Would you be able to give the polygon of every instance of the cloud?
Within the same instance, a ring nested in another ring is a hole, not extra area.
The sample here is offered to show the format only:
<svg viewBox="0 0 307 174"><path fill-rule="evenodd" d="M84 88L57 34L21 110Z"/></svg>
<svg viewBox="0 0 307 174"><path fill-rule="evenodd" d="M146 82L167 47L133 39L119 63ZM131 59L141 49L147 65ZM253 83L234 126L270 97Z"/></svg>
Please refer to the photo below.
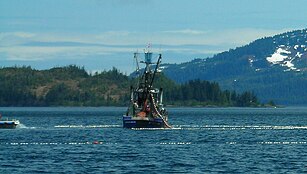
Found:
<svg viewBox="0 0 307 174"><path fill-rule="evenodd" d="M0 33L0 39L1 39L8 36L14 36L22 38L29 38L35 36L35 35L34 33L26 32L9 32L5 33Z"/></svg>
<svg viewBox="0 0 307 174"><path fill-rule="evenodd" d="M275 29L277 30L269 29L248 28L241 28L243 29L238 29L218 30L210 32L210 36L208 38L207 36L207 41L215 45L219 44L220 45L228 45L234 47L241 46L249 43L257 39L265 37L273 36L277 34L285 32L290 30L292 29Z"/></svg>
<svg viewBox="0 0 307 174"><path fill-rule="evenodd" d="M42 46L18 46L16 47L0 47L0 53L6 53L3 55L6 55L6 60L27 61L37 61L54 59L58 59L59 57L69 59L73 59L86 58L87 56L91 56L96 55L94 56L105 55L110 55L116 53L125 52L129 52L132 50L128 48L113 48L109 47L91 46L81 46L83 47L76 46L70 47L72 46L54 46L50 47Z"/></svg>
<svg viewBox="0 0 307 174"><path fill-rule="evenodd" d="M7 32L5 33L0 33L0 46L9 46L18 45L27 42L33 37L36 35L34 33L22 32Z"/></svg>
<svg viewBox="0 0 307 174"><path fill-rule="evenodd" d="M271 36L290 30L288 29L284 29L274 30L268 29L246 28L240 29L232 29L210 30L203 31L201 30L189 30L191 29L182 30L166 31L162 32L164 40L168 40L169 44L175 43L180 45L187 44L210 45L220 46L222 48L228 47L228 49L234 47L240 46L251 42L257 39L267 36Z"/></svg>
<svg viewBox="0 0 307 174"><path fill-rule="evenodd" d="M143 50L147 43L153 43L153 52L160 52L161 50L166 53L171 57L182 57L181 61L188 61L196 57L205 57L233 48L246 44L256 39L267 36L271 36L285 31L289 31L289 29L274 30L248 28L244 29L233 29L208 31L187 29L150 32L120 31L110 31L106 32L89 34L75 33L38 33L20 32L0 33L0 54L3 60L18 61L31 61L58 60L60 58L69 60L76 59L87 59L87 57L95 57L102 59L109 57L120 57L124 60L128 61L129 54L137 50Z"/></svg>
<svg viewBox="0 0 307 174"><path fill-rule="evenodd" d="M193 35L197 35L206 34L207 32L208 31L196 30L189 29L185 29L183 30L177 30L163 31L164 32L170 34L182 34Z"/></svg>

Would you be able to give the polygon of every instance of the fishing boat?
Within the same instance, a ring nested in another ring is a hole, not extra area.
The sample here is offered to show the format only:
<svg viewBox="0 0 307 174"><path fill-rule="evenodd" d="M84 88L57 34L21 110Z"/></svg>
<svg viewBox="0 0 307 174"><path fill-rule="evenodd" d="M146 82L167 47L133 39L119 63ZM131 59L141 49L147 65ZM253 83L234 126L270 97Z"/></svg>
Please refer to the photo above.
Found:
<svg viewBox="0 0 307 174"><path fill-rule="evenodd" d="M162 54L159 54L157 62L153 64L152 59L153 53L148 49L144 51L145 57L145 61L138 62L139 53L134 53L134 56L137 66L136 72L137 76L137 83L135 87L131 86L130 91L130 100L128 108L126 113L123 117L123 127L126 128L168 128L172 127L168 123L168 114L166 110L163 106L163 89L154 88L153 86L155 79L156 75L157 75L162 58ZM142 73L140 73L139 63L144 63L146 68L142 69Z"/></svg>
<svg viewBox="0 0 307 174"><path fill-rule="evenodd" d="M14 129L20 124L19 120L14 119L10 120L9 119L3 120L1 116L0 117L0 129Z"/></svg>

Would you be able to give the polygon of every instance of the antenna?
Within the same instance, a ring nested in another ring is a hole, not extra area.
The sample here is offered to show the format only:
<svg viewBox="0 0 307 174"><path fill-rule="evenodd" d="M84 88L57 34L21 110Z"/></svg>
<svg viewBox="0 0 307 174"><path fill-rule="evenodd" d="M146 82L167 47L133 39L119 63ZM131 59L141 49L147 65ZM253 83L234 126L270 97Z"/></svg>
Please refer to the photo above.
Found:
<svg viewBox="0 0 307 174"><path fill-rule="evenodd" d="M148 43L145 50L145 54L147 52L151 52L151 50L152 44L150 43Z"/></svg>

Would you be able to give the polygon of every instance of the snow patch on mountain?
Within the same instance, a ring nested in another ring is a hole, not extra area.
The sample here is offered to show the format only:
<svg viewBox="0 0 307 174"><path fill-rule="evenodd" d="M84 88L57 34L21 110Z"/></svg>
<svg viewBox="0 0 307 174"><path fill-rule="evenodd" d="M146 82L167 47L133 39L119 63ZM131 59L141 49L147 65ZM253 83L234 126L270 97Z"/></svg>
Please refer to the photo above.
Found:
<svg viewBox="0 0 307 174"><path fill-rule="evenodd" d="M286 50L282 48L278 48L271 57L267 57L266 59L268 59L266 60L274 64L280 64L280 62L282 62L286 59L287 59L289 54L291 54L291 52Z"/></svg>
<svg viewBox="0 0 307 174"><path fill-rule="evenodd" d="M297 52L295 56L296 57L301 58L303 54L299 52Z"/></svg>
<svg viewBox="0 0 307 174"><path fill-rule="evenodd" d="M249 57L248 60L251 68L253 65L254 60L255 62L254 57L254 55L253 57Z"/></svg>
<svg viewBox="0 0 307 174"><path fill-rule="evenodd" d="M300 69L296 68L295 65L296 60L300 59L302 58L306 51L306 45L295 45L291 47L292 46L279 45L276 49L274 53L270 56L266 58L267 61L274 65L278 65L288 68L284 71L296 70L294 71L300 71Z"/></svg>
<svg viewBox="0 0 307 174"><path fill-rule="evenodd" d="M255 68L254 63L258 60L254 57L256 56L251 56L248 58L249 66L255 70L257 72L261 70L260 68L257 68L257 65Z"/></svg>
<svg viewBox="0 0 307 174"><path fill-rule="evenodd" d="M300 45L295 45L294 48L296 51L297 49L299 46Z"/></svg>
<svg viewBox="0 0 307 174"><path fill-rule="evenodd" d="M295 70L298 68L295 68L293 63L290 61L285 61L283 65L281 66L285 66L289 68L289 70Z"/></svg>

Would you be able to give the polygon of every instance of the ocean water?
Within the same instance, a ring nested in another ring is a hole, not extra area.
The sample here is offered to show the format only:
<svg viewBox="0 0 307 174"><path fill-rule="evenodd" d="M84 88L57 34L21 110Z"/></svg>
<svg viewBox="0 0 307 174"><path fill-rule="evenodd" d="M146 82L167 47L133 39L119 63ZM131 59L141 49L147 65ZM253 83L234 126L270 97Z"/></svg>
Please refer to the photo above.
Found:
<svg viewBox="0 0 307 174"><path fill-rule="evenodd" d="M292 108L224 108L169 108L169 121L173 129L122 129L122 115L126 108L110 107L88 108L75 108L58 107L54 108L0 108L2 116L19 119L22 123L17 129L11 130L0 129L0 174L24 173L307 173L307 108L302 107Z"/></svg>

